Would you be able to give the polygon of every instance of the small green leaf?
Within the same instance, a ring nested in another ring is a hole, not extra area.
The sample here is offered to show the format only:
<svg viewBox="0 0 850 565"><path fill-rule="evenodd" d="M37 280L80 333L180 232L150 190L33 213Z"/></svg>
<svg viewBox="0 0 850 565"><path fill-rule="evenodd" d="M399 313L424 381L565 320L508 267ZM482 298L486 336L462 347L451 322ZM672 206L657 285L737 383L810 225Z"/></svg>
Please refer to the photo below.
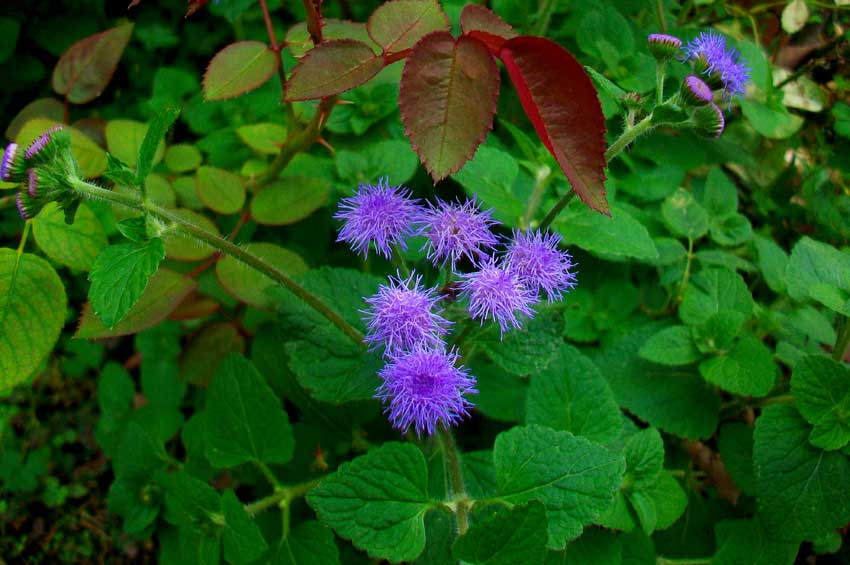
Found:
<svg viewBox="0 0 850 565"><path fill-rule="evenodd" d="M674 235L685 237L696 240L706 234L709 229L709 219L708 212L695 198L691 192L683 188L679 188L676 192L667 198L662 205L661 212L664 221Z"/></svg>
<svg viewBox="0 0 850 565"><path fill-rule="evenodd" d="M589 209L578 201L573 201L555 221L553 226L556 231L563 235L565 244L573 244L599 256L620 260L624 258L633 258L639 261L655 261L658 257L658 251L646 227L624 208L615 203L611 205L611 217L605 217Z"/></svg>
<svg viewBox="0 0 850 565"><path fill-rule="evenodd" d="M328 182L320 178L298 177L284 177L272 183L263 190L255 195L251 203L251 211L253 219L259 223L266 225L286 225L298 222L311 214L324 205L327 199L330 186Z"/></svg>
<svg viewBox="0 0 850 565"><path fill-rule="evenodd" d="M678 325L665 328L650 337L640 349L640 356L649 361L663 365L675 366L688 365L700 360L702 356L694 343L691 333L691 329L685 326Z"/></svg>
<svg viewBox="0 0 850 565"><path fill-rule="evenodd" d="M113 245L104 249L98 254L89 276L91 283L89 298L94 312L109 329L113 329L125 316L142 295L152 275L157 271L159 264L165 256L165 248L160 238L154 238L144 243L135 242Z"/></svg>
<svg viewBox="0 0 850 565"><path fill-rule="evenodd" d="M0 253L0 395L7 395L13 387L25 381L38 367L46 355L50 353L56 343L65 320L66 294L61 279L47 261L35 255L25 253L18 255L13 249L1 248Z"/></svg>
<svg viewBox="0 0 850 565"><path fill-rule="evenodd" d="M710 234L712 240L722 246L735 246L747 242L752 236L752 226L748 218L741 214L735 213L718 220L713 218L711 219Z"/></svg>
<svg viewBox="0 0 850 565"><path fill-rule="evenodd" d="M850 264L850 253L838 250L828 244L822 243L804 236L794 247L786 271L785 277L789 295L796 300L811 299L839 313L850 316Z"/></svg>
<svg viewBox="0 0 850 565"><path fill-rule="evenodd" d="M760 235L756 235L753 240L753 244L756 250L757 255L757 259L756 263L763 276L766 283L774 292L784 294L786 290L785 274L789 259L789 255L776 243L772 239Z"/></svg>
<svg viewBox="0 0 850 565"><path fill-rule="evenodd" d="M738 312L748 317L751 313L754 305L751 293L742 277L733 271L722 269L713 268L701 271L692 278L688 287L684 294L679 310L680 319L688 325L697 325L705 323L712 316L719 312L728 311Z"/></svg>
<svg viewBox="0 0 850 565"><path fill-rule="evenodd" d="M341 39L355 39L371 45L377 55L381 51L372 41L367 32L365 23L322 17L322 36L324 40ZM287 30L286 37L286 49L297 59L303 57L314 45L306 22L299 22Z"/></svg>
<svg viewBox="0 0 850 565"><path fill-rule="evenodd" d="M293 70L286 85L286 97L287 101L310 100L335 95L352 89L366 82L378 73L384 66L384 59L376 55L368 44L352 39L337 39L323 42L306 53Z"/></svg>
<svg viewBox="0 0 850 565"><path fill-rule="evenodd" d="M163 233L163 239L168 258L180 261L201 261L214 253L215 249L208 244L200 242L194 237L179 229L173 229ZM201 213L186 209L177 209L172 212L196 226L216 235L221 235L218 226L208 217Z"/></svg>
<svg viewBox="0 0 850 565"><path fill-rule="evenodd" d="M310 520L299 524L290 531L288 536L282 539L275 552L272 556L272 565L340 565L339 551L334 538L333 531L315 520Z"/></svg>
<svg viewBox="0 0 850 565"><path fill-rule="evenodd" d="M105 128L106 145L110 155L129 167L139 170L139 157L141 148L148 130L148 126L142 122L124 119L117 119L108 121ZM165 151L164 139L160 138L154 150L152 162L157 163L163 158ZM134 185L139 181L137 172L133 182L127 184Z"/></svg>
<svg viewBox="0 0 850 565"><path fill-rule="evenodd" d="M538 502L533 501L525 505L518 505L508 509L500 509L483 521L475 523L466 533L456 539L452 547L452 554L457 560L472 564L491 565L502 565L542 563L546 549L547 535L547 522L545 507Z"/></svg>
<svg viewBox="0 0 850 565"><path fill-rule="evenodd" d="M241 41L229 45L218 52L210 62L204 75L203 82L204 98L209 101L233 98L255 89L265 83L277 69L278 61L271 49L264 43L257 41Z"/></svg>
<svg viewBox="0 0 850 565"><path fill-rule="evenodd" d="M136 173L126 165L119 159L110 153L106 153L107 163L106 171L103 173L105 178L119 185L131 186L135 184Z"/></svg>
<svg viewBox="0 0 850 565"><path fill-rule="evenodd" d="M294 448L294 440L288 418L279 401L252 363L237 354L232 354L222 362L208 390L205 444L207 458L216 468L233 467L245 462L274 463L284 464L291 459Z"/></svg>
<svg viewBox="0 0 850 565"><path fill-rule="evenodd" d="M278 284L267 276L228 255L216 263L216 273L221 284L225 289L238 299L259 308L268 308L273 306L274 302L266 292L267 289ZM272 243L252 242L244 248L254 255L261 258L287 275L297 275L306 272L309 268L303 259L296 253Z"/></svg>
<svg viewBox="0 0 850 565"><path fill-rule="evenodd" d="M130 218L121 221L116 224L116 229L129 240L135 242L145 242L148 238L146 221L144 217L138 216L139 217Z"/></svg>
<svg viewBox="0 0 850 565"><path fill-rule="evenodd" d="M772 388L776 377L776 367L773 361L772 352L756 337L745 334L729 352L704 361L699 366L700 373L708 381L732 393L746 396L761 397L767 395Z"/></svg>
<svg viewBox="0 0 850 565"><path fill-rule="evenodd" d="M239 565L249 563L260 557L267 550L267 545L257 525L253 522L232 490L227 490L223 495L221 501L225 522L223 537L224 555L227 562Z"/></svg>
<svg viewBox="0 0 850 565"><path fill-rule="evenodd" d="M706 179L705 189L703 194L702 203L708 213L713 217L722 218L732 215L737 211L738 203L737 186L723 173L722 169L716 167L711 170Z"/></svg>
<svg viewBox="0 0 850 565"><path fill-rule="evenodd" d="M521 330L511 331L502 336L495 324L486 329L479 338L475 340L496 364L515 375L526 375L544 370L555 357L563 343L563 312L552 309L541 312L532 319L526 322Z"/></svg>
<svg viewBox="0 0 850 565"><path fill-rule="evenodd" d="M468 196L479 198L485 207L493 208L493 217L509 225L518 225L526 212L527 208L526 202L512 191L519 174L519 165L510 153L485 145L478 148L473 158L469 161L456 173L451 176L462 185Z"/></svg>
<svg viewBox="0 0 850 565"><path fill-rule="evenodd" d="M243 142L251 148L260 153L268 155L275 155L279 153L281 147L285 141L287 136L287 130L283 125L272 123L261 123L241 126L236 129L236 133Z"/></svg>
<svg viewBox="0 0 850 565"><path fill-rule="evenodd" d="M715 524L715 532L717 540L717 551L711 561L712 565L737 565L744 563L751 565L793 565L798 551L799 543L783 537L769 536L758 517L748 520L724 520Z"/></svg>
<svg viewBox="0 0 850 565"><path fill-rule="evenodd" d="M809 441L817 447L828 450L842 449L850 440L850 373L845 364L834 361L828 357L817 355L809 355L800 360L794 368L791 380L791 388L797 407L805 419L814 426Z"/></svg>
<svg viewBox="0 0 850 565"><path fill-rule="evenodd" d="M343 465L334 473L324 478L320 484L307 495L308 503L316 512L320 520L334 528L341 537L351 540L355 546L368 552L371 557L395 562L414 560L425 548L424 516L434 503L428 498L428 474L425 459L420 450L413 445L388 442Z"/></svg>
<svg viewBox="0 0 850 565"><path fill-rule="evenodd" d="M203 158L200 152L195 146L187 144L178 144L169 146L165 154L165 164L171 172L179 174L194 171L201 165Z"/></svg>
<svg viewBox="0 0 850 565"><path fill-rule="evenodd" d="M493 456L498 484L498 498L512 504L520 504L537 499L546 506L549 536L548 548L562 549L567 542L579 536L583 527L594 521L611 503L623 476L625 465L623 458L594 443L566 432L561 432L539 426L515 427L497 436Z"/></svg>
<svg viewBox="0 0 850 565"><path fill-rule="evenodd" d="M200 526L210 526L214 524L214 520L221 515L222 507L221 500L216 490L205 482L193 477L184 471L180 471L166 475L160 482L165 488L165 511L164 518L170 523L183 528L196 528Z"/></svg>
<svg viewBox="0 0 850 565"><path fill-rule="evenodd" d="M39 246L47 256L61 264L83 271L89 270L94 262L97 255L108 243L105 231L100 221L87 204L81 203L77 211L74 223L69 226L65 221L64 212L54 203L49 203L36 217L33 222L33 233Z"/></svg>
<svg viewBox="0 0 850 565"><path fill-rule="evenodd" d="M201 166L197 171L197 193L202 202L213 211L223 214L233 214L241 210L246 198L245 180L242 176L223 169L207 166Z"/></svg>
<svg viewBox="0 0 850 565"><path fill-rule="evenodd" d="M168 130L180 114L179 108L166 107L157 111L149 124L139 149L137 164L137 184L142 185L150 172L156 160L161 159L164 151L164 137Z"/></svg>

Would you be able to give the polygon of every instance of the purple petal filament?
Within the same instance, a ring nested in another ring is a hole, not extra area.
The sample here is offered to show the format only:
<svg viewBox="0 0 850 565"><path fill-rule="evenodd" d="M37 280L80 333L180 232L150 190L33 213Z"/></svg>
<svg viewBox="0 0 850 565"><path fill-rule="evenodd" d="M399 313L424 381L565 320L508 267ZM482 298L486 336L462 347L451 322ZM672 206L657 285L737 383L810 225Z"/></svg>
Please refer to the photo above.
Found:
<svg viewBox="0 0 850 565"><path fill-rule="evenodd" d="M475 264L479 263L487 256L487 252L499 242L489 228L498 222L492 219L489 211L480 211L475 199L462 203L452 203L440 201L426 212L424 220L425 225L427 257L434 265L439 267L449 261L454 271L457 262L466 257Z"/></svg>
<svg viewBox="0 0 850 565"><path fill-rule="evenodd" d="M526 287L515 273L496 265L492 257L488 262L482 265L479 271L462 275L461 294L469 300L469 311L472 318L478 320L483 324L485 320L490 319L497 322L503 335L510 327L520 328L522 324L519 314L531 318L534 314L530 307L537 301L537 294Z"/></svg>
<svg viewBox="0 0 850 565"><path fill-rule="evenodd" d="M516 275L529 290L545 292L549 301L561 298L563 293L575 288L576 280L571 254L558 249L562 236L547 231L544 235L540 230L521 232L515 230L503 260L504 267L510 272Z"/></svg>

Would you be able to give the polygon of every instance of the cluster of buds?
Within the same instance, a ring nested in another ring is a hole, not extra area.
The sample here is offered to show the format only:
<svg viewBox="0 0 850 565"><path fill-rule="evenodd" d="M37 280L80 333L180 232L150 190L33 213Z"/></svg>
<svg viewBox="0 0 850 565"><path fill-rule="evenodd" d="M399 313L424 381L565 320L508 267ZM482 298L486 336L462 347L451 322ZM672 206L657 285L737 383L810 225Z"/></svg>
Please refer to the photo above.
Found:
<svg viewBox="0 0 850 565"><path fill-rule="evenodd" d="M39 136L25 149L13 142L5 148L0 165L0 181L20 184L16 197L17 208L22 220L28 220L35 216L50 202L57 201L66 212L66 219L72 219L79 202L68 185L69 172L78 177L77 165L70 151L70 134L61 126L54 126Z"/></svg>

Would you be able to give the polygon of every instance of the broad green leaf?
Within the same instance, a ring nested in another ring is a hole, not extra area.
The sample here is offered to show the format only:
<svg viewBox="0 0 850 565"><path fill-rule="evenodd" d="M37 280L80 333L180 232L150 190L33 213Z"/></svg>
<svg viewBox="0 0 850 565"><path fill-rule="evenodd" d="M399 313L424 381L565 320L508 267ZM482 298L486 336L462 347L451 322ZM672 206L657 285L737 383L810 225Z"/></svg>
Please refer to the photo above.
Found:
<svg viewBox="0 0 850 565"><path fill-rule="evenodd" d="M558 354L546 368L532 376L526 404L526 423L548 426L554 429L566 431L602 444L610 443L619 437L622 429L622 415L611 390L595 364L573 347L564 344L559 347Z"/></svg>
<svg viewBox="0 0 850 565"><path fill-rule="evenodd" d="M212 486L190 475L184 471L179 471L165 476L160 480L165 490L165 509L164 518L170 523L182 528L194 528L205 525L208 529L221 517L222 507L220 496Z"/></svg>
<svg viewBox="0 0 850 565"><path fill-rule="evenodd" d="M467 364L471 373L476 376L478 393L474 401L476 409L489 418L497 420L520 423L525 419L527 391L529 387L527 377L519 376L500 367L484 356L473 356Z"/></svg>
<svg viewBox="0 0 850 565"><path fill-rule="evenodd" d="M737 211L738 203L737 187L735 185L721 169L716 167L711 170L707 177L702 199L702 203L706 210L712 217L723 218L732 215Z"/></svg>
<svg viewBox="0 0 850 565"><path fill-rule="evenodd" d="M342 149L337 151L335 161L337 172L348 188L353 192L359 183L373 183L378 179L385 176L392 185L403 184L410 180L416 172L418 165L418 159L407 141L397 140L385 140L371 143L361 151L350 151Z"/></svg>
<svg viewBox="0 0 850 565"><path fill-rule="evenodd" d="M165 154L165 164L172 173L184 173L196 170L202 164L202 156L199 150L195 146L187 144L177 144L169 147Z"/></svg>
<svg viewBox="0 0 850 565"><path fill-rule="evenodd" d="M575 201L555 220L553 226L556 231L563 235L565 243L577 246L597 255L615 260L631 258L641 261L650 262L658 259L658 251L646 228L625 209L616 204L611 204L611 217L605 217L595 213Z"/></svg>
<svg viewBox="0 0 850 565"><path fill-rule="evenodd" d="M105 130L107 149L112 156L133 169L138 168L140 150L144 141L148 127L145 123L124 119L118 119L107 122ZM160 137L153 154L153 163L157 163L162 160L165 152L165 141Z"/></svg>
<svg viewBox="0 0 850 565"><path fill-rule="evenodd" d="M12 249L2 248L0 252L0 394L7 395L13 387L25 381L38 367L47 354L52 351L65 321L66 295L62 281L48 262L37 256L26 253L19 255Z"/></svg>
<svg viewBox="0 0 850 565"><path fill-rule="evenodd" d="M541 140L557 161L575 192L586 205L603 214L609 214L605 185L605 132L604 117L596 90L581 64L559 44L540 37L522 36L513 38L503 43L498 53L517 91L521 103ZM473 97L480 103L481 98Z"/></svg>
<svg viewBox="0 0 850 565"><path fill-rule="evenodd" d="M294 527L286 538L282 539L275 552L272 556L272 565L340 565L339 551L334 540L334 532L314 519L301 523Z"/></svg>
<svg viewBox="0 0 850 565"><path fill-rule="evenodd" d="M258 527L249 516L244 507L232 490L227 490L223 495L221 501L225 522L223 533L224 558L230 563L237 564L246 564L252 562L263 554L267 550L267 545Z"/></svg>
<svg viewBox="0 0 850 565"><path fill-rule="evenodd" d="M804 237L794 245L785 275L789 295L796 300L811 299L839 313L850 316L850 264L850 253L840 251L827 244L819 242L808 237Z"/></svg>
<svg viewBox="0 0 850 565"><path fill-rule="evenodd" d="M372 41L366 29L366 24L362 22L356 22L322 17L322 36L324 40L345 39L354 39L369 44L377 55L381 50ZM300 22L289 28L286 34L286 47L290 54L297 59L303 57L314 45L306 22Z"/></svg>
<svg viewBox="0 0 850 565"><path fill-rule="evenodd" d="M180 229L176 228L163 233L163 239L168 258L180 261L197 261L205 259L214 253L215 249L208 244L200 242ZM216 235L220 235L218 227L213 221L203 214L186 209L175 209L173 213L201 228Z"/></svg>
<svg viewBox="0 0 850 565"><path fill-rule="evenodd" d="M766 283L773 291L780 294L786 292L786 283L785 276L786 270L789 260L789 255L777 244L772 239L760 235L756 235L753 240L753 244L756 250L757 255L757 259L756 263L763 276Z"/></svg>
<svg viewBox="0 0 850 565"><path fill-rule="evenodd" d="M493 456L498 484L498 498L512 504L520 504L537 499L546 506L549 536L548 548L562 549L567 542L579 536L583 528L597 518L610 504L623 476L625 465L623 458L594 443L571 434L539 426L515 427L496 436Z"/></svg>
<svg viewBox="0 0 850 565"><path fill-rule="evenodd" d="M564 551L558 552L550 552L545 565L620 565L622 561L622 536L613 531L596 528L587 528L578 539L568 545Z"/></svg>
<svg viewBox="0 0 850 565"><path fill-rule="evenodd" d="M410 444L388 442L343 465L334 473L326 477L307 496L307 500L322 522L331 526L342 537L350 540L357 547L368 552L371 557L395 562L414 560L425 548L424 515L435 503L429 499L427 490L428 476L425 458L417 447Z"/></svg>
<svg viewBox="0 0 850 565"><path fill-rule="evenodd" d="M850 442L850 371L845 364L834 361L828 357L817 355L809 355L800 360L794 367L791 382L791 388L797 407L802 415L813 427L809 440L814 446L828 450L840 449Z"/></svg>
<svg viewBox="0 0 850 565"><path fill-rule="evenodd" d="M76 104L83 104L89 102L99 96L111 79L126 46L132 34L134 25L129 23L81 39L69 47L61 56L54 69L52 77L52 86L55 92Z"/></svg>
<svg viewBox="0 0 850 565"><path fill-rule="evenodd" d="M241 126L236 129L236 133L243 142L251 148L262 154L271 155L275 155L279 153L281 148L287 137L287 130L285 126L274 123L261 123Z"/></svg>
<svg viewBox="0 0 850 565"><path fill-rule="evenodd" d="M197 193L202 202L213 211L223 214L233 214L241 210L246 198L245 180L242 176L223 169L207 166L201 166L197 171Z"/></svg>
<svg viewBox="0 0 850 565"><path fill-rule="evenodd" d="M652 499L656 512L655 531L670 528L682 516L686 509L688 502L687 494L677 480L668 470L662 470L654 484L649 486L646 491L647 495Z"/></svg>
<svg viewBox="0 0 850 565"><path fill-rule="evenodd" d="M135 338L135 348L142 357L140 379L142 392L150 405L170 407L178 410L186 388L186 383L178 373L178 359L181 353L181 327L179 323L170 321L158 325L139 334Z"/></svg>
<svg viewBox="0 0 850 565"><path fill-rule="evenodd" d="M494 324L482 332L481 336L474 340L488 355L492 361L510 373L517 375L528 375L544 370L555 357L563 343L562 335L564 322L562 312L552 309L538 313L533 319L524 322L523 328L508 332L502 337L498 327Z"/></svg>
<svg viewBox="0 0 850 565"><path fill-rule="evenodd" d="M330 186L328 182L320 178L298 177L284 177L277 180L255 195L251 203L251 211L253 219L259 223L266 225L286 225L298 222L311 214L324 205L327 199Z"/></svg>
<svg viewBox="0 0 850 565"><path fill-rule="evenodd" d="M727 471L739 489L747 495L755 495L755 480L753 468L753 428L739 422L733 422L721 425L718 442L718 449L722 460Z"/></svg>
<svg viewBox="0 0 850 565"><path fill-rule="evenodd" d="M46 255L58 263L79 270L86 271L90 269L98 253L109 244L103 226L87 204L82 203L77 210L74 223L70 225L66 224L64 212L54 203L49 203L36 217L33 222L33 233L39 246Z"/></svg>
<svg viewBox="0 0 850 565"><path fill-rule="evenodd" d="M709 231L709 215L705 208L699 203L691 192L683 188L679 188L674 194L666 198L661 208L662 219L674 235L697 240Z"/></svg>
<svg viewBox="0 0 850 565"><path fill-rule="evenodd" d="M748 288L742 277L733 271L722 269L713 268L703 270L693 276L684 294L679 310L679 315L683 322L690 326L702 324L708 321L710 317L720 312L731 311L738 312L747 317L751 314L754 304L752 297Z"/></svg>
<svg viewBox="0 0 850 565"><path fill-rule="evenodd" d="M658 431L652 428L647 428L631 435L625 441L623 452L626 462L626 472L623 478L623 483L626 489L641 490L646 488L655 483L658 476L662 469L664 460L664 449L662 439Z"/></svg>
<svg viewBox="0 0 850 565"><path fill-rule="evenodd" d="M750 520L724 520L715 524L715 532L717 540L717 551L711 560L711 564L722 565L737 565L744 563L751 565L791 565L795 560L799 544L781 537L777 538L768 535L759 519L756 517Z"/></svg>
<svg viewBox="0 0 850 565"><path fill-rule="evenodd" d="M226 256L216 263L216 273L221 284L225 289L239 300L260 308L268 308L273 306L274 302L266 292L268 288L278 284L266 275L230 256ZM253 242L245 246L245 250L262 259L287 275L298 275L307 271L308 267L304 260L296 253L272 243Z"/></svg>
<svg viewBox="0 0 850 565"><path fill-rule="evenodd" d="M649 361L663 365L675 366L688 365L696 362L703 358L696 346L691 334L691 329L685 326L678 325L665 328L654 334L644 343L640 350L640 356Z"/></svg>
<svg viewBox="0 0 850 565"><path fill-rule="evenodd" d="M735 246L747 242L752 236L752 226L748 218L741 214L735 213L718 220L712 218L710 229L710 235L712 240L722 246Z"/></svg>
<svg viewBox="0 0 850 565"><path fill-rule="evenodd" d="M850 478L850 460L842 453L824 451L813 446L808 441L811 429L793 406L783 405L766 406L756 421L753 456L756 479L756 494L759 512L769 538L796 541L815 539L828 531L844 526L850 519L850 491L846 487Z"/></svg>
<svg viewBox="0 0 850 565"><path fill-rule="evenodd" d="M151 277L140 298L121 320L112 328L107 328L99 318L93 314L90 303L84 307L79 326L74 337L80 339L95 339L133 334L149 328L157 324L174 310L190 292L197 288L197 282L171 270L160 268Z"/></svg>
<svg viewBox="0 0 850 565"><path fill-rule="evenodd" d="M231 353L245 353L245 340L233 324L222 322L218 322L209 325L193 336L191 341L184 348L180 361L180 376L190 383L208 385L213 376L217 371L222 361Z"/></svg>
<svg viewBox="0 0 850 565"><path fill-rule="evenodd" d="M708 381L732 393L746 396L761 397L767 395L772 388L776 377L776 367L773 361L772 352L757 338L751 335L745 335L734 345L730 351L704 361L699 366L700 373Z"/></svg>
<svg viewBox="0 0 850 565"><path fill-rule="evenodd" d="M451 176L462 185L468 196L478 198L486 208L494 208L493 217L509 225L518 225L526 212L527 208L526 202L513 193L512 189L519 174L519 167L515 159L509 153L483 144L476 152L474 157L469 161L456 173Z"/></svg>
<svg viewBox="0 0 850 565"><path fill-rule="evenodd" d="M468 531L456 539L452 547L452 553L455 559L471 564L492 565L509 565L521 563L541 563L546 550L547 534L547 521L545 507L538 502L533 501L525 505L518 505L511 508L500 509L483 521L473 524Z"/></svg>
<svg viewBox="0 0 850 565"><path fill-rule="evenodd" d="M262 85L270 78L277 68L278 60L270 48L264 43L257 41L241 41L229 45L218 52L210 62L204 75L203 82L204 98L208 101L233 98L255 89Z"/></svg>
<svg viewBox="0 0 850 565"><path fill-rule="evenodd" d="M74 127L64 126L71 136L71 150L85 178L94 178L100 176L107 168L107 156L104 150L89 137ZM30 120L21 128L16 137L16 142L22 147L27 147L39 136L50 128L61 124L61 122L46 118L35 118Z"/></svg>
<svg viewBox="0 0 850 565"><path fill-rule="evenodd" d="M113 456L118 448L126 419L130 415L135 394L135 387L133 381L127 371L119 364L109 361L102 369L98 378L97 389L97 398L100 412L95 431L95 437L99 445L107 455Z"/></svg>
<svg viewBox="0 0 850 565"><path fill-rule="evenodd" d="M207 458L216 467L232 467L247 462L272 463L286 463L291 459L294 447L294 440L288 418L279 399L275 396L253 364L239 355L232 354L222 362L208 390L205 444Z"/></svg>
<svg viewBox="0 0 850 565"><path fill-rule="evenodd" d="M804 120L799 116L790 113L781 103L774 101L768 103L742 98L740 103L744 116L756 132L770 139L786 139L792 136L802 127Z"/></svg>
<svg viewBox="0 0 850 565"><path fill-rule="evenodd" d="M293 70L286 85L286 97L287 101L309 100L336 95L361 85L376 75L384 66L384 59L376 54L368 44L354 39L337 39L323 42L306 53Z"/></svg>
<svg viewBox="0 0 850 565"><path fill-rule="evenodd" d="M400 86L399 105L406 135L419 156L420 160L436 182L457 171L472 157L491 129L499 90L499 74L494 60L482 43L466 36L456 39L446 30L431 34L416 44L406 62Z"/></svg>
<svg viewBox="0 0 850 565"><path fill-rule="evenodd" d="M165 258L165 248L160 238L154 238L146 242L134 242L112 245L102 250L95 261L89 276L90 283L89 298L94 312L107 328L113 329L125 316L142 295L151 277L157 270L160 263Z"/></svg>
<svg viewBox="0 0 850 565"><path fill-rule="evenodd" d="M2 17L0 20L0 46L0 63L4 63L13 55L19 36L21 23L13 19Z"/></svg>
<svg viewBox="0 0 850 565"><path fill-rule="evenodd" d="M449 31L449 20L436 0L396 0L398 1L384 3L375 10L369 18L367 25L368 35L382 48L385 53L393 53L412 48L416 44L427 34L438 31Z"/></svg>
<svg viewBox="0 0 850 565"><path fill-rule="evenodd" d="M158 110L148 125L138 152L137 169L137 184L143 184L154 164L161 160L164 154L164 137L168 130L180 114L180 109L171 107L165 107Z"/></svg>

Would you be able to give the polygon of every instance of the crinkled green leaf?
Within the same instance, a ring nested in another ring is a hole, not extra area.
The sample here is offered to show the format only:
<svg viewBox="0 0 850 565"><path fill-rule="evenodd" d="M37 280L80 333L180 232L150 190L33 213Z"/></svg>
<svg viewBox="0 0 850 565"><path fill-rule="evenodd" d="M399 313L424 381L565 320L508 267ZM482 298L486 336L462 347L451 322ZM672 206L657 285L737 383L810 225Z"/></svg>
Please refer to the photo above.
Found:
<svg viewBox="0 0 850 565"><path fill-rule="evenodd" d="M640 349L640 356L649 361L663 365L675 366L688 365L700 360L702 356L694 343L690 328L678 325L665 328L652 335Z"/></svg>
<svg viewBox="0 0 850 565"><path fill-rule="evenodd" d="M700 372L707 381L735 394L758 397L767 395L773 387L776 375L776 367L773 361L773 354L762 342L752 335L745 335L732 347L731 351L703 361L699 367Z"/></svg>
<svg viewBox="0 0 850 565"><path fill-rule="evenodd" d="M545 507L537 501L526 504L498 510L486 519L472 525L466 533L456 539L452 547L452 555L460 561L478 565L508 565L520 563L541 563L546 550L547 534L547 521Z"/></svg>
<svg viewBox="0 0 850 565"><path fill-rule="evenodd" d="M829 245L804 236L794 247L785 274L788 293L795 300L811 299L841 314L850 315L850 253L839 250Z"/></svg>
<svg viewBox="0 0 850 565"><path fill-rule="evenodd" d="M791 389L794 396L796 405L803 416L814 427L808 440L815 446L828 450L840 449L850 442L850 371L845 364L834 361L828 357L817 355L810 355L803 358L795 365L791 380Z"/></svg>

